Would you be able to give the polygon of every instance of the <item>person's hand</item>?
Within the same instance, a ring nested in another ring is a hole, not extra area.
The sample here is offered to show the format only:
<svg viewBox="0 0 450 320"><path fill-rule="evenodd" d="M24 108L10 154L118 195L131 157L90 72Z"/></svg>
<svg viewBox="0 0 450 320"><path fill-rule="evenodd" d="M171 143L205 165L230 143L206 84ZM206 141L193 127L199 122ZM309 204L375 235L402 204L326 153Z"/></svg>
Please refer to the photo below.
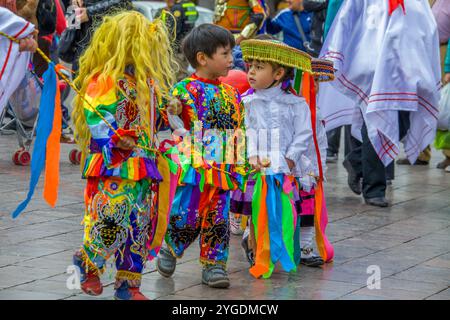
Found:
<svg viewBox="0 0 450 320"><path fill-rule="evenodd" d="M295 168L295 164L294 161L288 158L285 158L286 161L290 171L291 171Z"/></svg>
<svg viewBox="0 0 450 320"><path fill-rule="evenodd" d="M77 13L77 18L81 20L79 21L82 23L88 22L89 20L89 18L87 14L87 9L82 7L78 8L79 11Z"/></svg>
<svg viewBox="0 0 450 320"><path fill-rule="evenodd" d="M235 40L236 45L240 45L241 42L246 39L247 38L245 38L241 35L239 35Z"/></svg>
<svg viewBox="0 0 450 320"><path fill-rule="evenodd" d="M169 103L167 108L167 112L172 115L177 115L181 114L182 110L182 105L180 101L176 99L172 99Z"/></svg>
<svg viewBox="0 0 450 320"><path fill-rule="evenodd" d="M261 165L258 156L251 156L248 161L249 161L249 163L253 169L254 170L257 172L261 170Z"/></svg>
<svg viewBox="0 0 450 320"><path fill-rule="evenodd" d="M27 51L34 52L37 50L38 46L38 45L35 39L34 38L26 37L28 38L21 39L19 42L19 52Z"/></svg>
<svg viewBox="0 0 450 320"><path fill-rule="evenodd" d="M446 73L444 76L444 84L450 83L450 73Z"/></svg>
<svg viewBox="0 0 450 320"><path fill-rule="evenodd" d="M125 150L133 150L136 145L134 138L133 138L129 136L124 136L123 135L117 144L117 148L119 148Z"/></svg>

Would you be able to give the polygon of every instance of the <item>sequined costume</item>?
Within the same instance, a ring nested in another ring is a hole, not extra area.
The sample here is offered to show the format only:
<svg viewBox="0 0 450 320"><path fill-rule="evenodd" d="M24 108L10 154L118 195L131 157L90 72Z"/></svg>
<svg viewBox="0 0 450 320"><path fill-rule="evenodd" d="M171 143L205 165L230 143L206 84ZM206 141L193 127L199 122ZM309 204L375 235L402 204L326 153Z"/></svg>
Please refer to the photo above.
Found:
<svg viewBox="0 0 450 320"><path fill-rule="evenodd" d="M155 211L153 189L162 178L156 165L156 157L153 152L138 148L128 151L117 148L119 138L98 114L85 104L85 115L91 134L90 152L86 159L82 176L88 180L85 193L84 240L80 253L90 271L103 272L107 258L114 256L117 270L116 287L119 287L124 280L128 280L130 285L136 287L140 285L141 274L151 249L150 244L153 240L158 215ZM101 93L95 80L90 83L86 93L86 99L107 121L121 135L127 134L136 137L137 144L147 146L151 145L149 136L142 130L140 116L134 101L136 96L135 85L131 76L126 75L115 84L111 82L109 87Z"/></svg>
<svg viewBox="0 0 450 320"><path fill-rule="evenodd" d="M200 236L200 262L204 265L214 265L219 264L226 267L229 243L229 218L230 190L236 189L243 182L242 173L234 158L235 152L240 154L237 140L226 140L221 138L228 138L226 132L237 132L244 127L244 112L239 94L236 89L219 81L213 81L199 78L195 75L178 83L172 91L173 96L180 100L183 106L180 117L186 129L191 131L189 136L200 142L200 146L194 141L194 149L201 150L201 154L194 150L190 156L179 154L183 171L172 208L166 241L169 248L176 257L181 257L186 249ZM208 133L215 130L219 133L213 136ZM232 161L226 159L227 153L233 157ZM230 146L236 146L235 150L228 151ZM245 142L245 132L242 136ZM244 143L241 147L245 151Z"/></svg>

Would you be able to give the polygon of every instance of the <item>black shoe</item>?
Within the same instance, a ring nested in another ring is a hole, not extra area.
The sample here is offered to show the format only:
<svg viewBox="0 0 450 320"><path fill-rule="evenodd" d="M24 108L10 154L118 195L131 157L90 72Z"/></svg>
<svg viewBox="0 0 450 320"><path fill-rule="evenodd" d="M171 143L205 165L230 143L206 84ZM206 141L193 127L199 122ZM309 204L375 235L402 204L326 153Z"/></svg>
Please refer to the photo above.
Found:
<svg viewBox="0 0 450 320"><path fill-rule="evenodd" d="M355 194L360 195L362 192L361 179L357 174L353 168L348 160L347 159L343 161L343 165L346 170L347 170L348 174L348 181L347 181L350 188Z"/></svg>
<svg viewBox="0 0 450 320"><path fill-rule="evenodd" d="M245 256L246 256L248 262L249 262L251 268L255 263L254 260L254 256L253 252L249 246L248 243L248 236L243 238L241 244L243 248Z"/></svg>
<svg viewBox="0 0 450 320"><path fill-rule="evenodd" d="M410 161L406 158L402 158L404 159L400 159L395 162L399 165L411 165ZM425 161L417 159L414 163L413 165L427 165L430 163L427 161Z"/></svg>
<svg viewBox="0 0 450 320"><path fill-rule="evenodd" d="M388 201L387 200L385 197L375 197L373 198L367 198L365 199L365 203L369 205L381 207L388 207L389 205Z"/></svg>
<svg viewBox="0 0 450 320"><path fill-rule="evenodd" d="M416 165L427 165L430 163L427 161L425 161L417 159L415 163L413 164Z"/></svg>
<svg viewBox="0 0 450 320"><path fill-rule="evenodd" d="M399 165L411 165L411 164L407 158L401 158L403 159L399 159L395 162Z"/></svg>
<svg viewBox="0 0 450 320"><path fill-rule="evenodd" d="M300 260L300 264L302 264L308 267L319 267L323 265L324 263L323 259L319 256L312 256L314 257L306 258L301 258Z"/></svg>
<svg viewBox="0 0 450 320"><path fill-rule="evenodd" d="M440 169L444 169L449 166L450 166L450 158L448 158L446 157L445 159L437 164L437 168Z"/></svg>

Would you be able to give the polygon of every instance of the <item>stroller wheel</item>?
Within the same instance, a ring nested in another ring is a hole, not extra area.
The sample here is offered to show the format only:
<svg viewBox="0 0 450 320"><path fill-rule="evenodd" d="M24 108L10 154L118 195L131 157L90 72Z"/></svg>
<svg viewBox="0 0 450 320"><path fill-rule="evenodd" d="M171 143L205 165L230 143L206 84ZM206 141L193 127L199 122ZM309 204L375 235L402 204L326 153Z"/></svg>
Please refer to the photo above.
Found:
<svg viewBox="0 0 450 320"><path fill-rule="evenodd" d="M21 148L14 152L13 157L12 155L12 160L15 165L20 165L19 158L19 154L24 150Z"/></svg>
<svg viewBox="0 0 450 320"><path fill-rule="evenodd" d="M71 163L75 165L79 165L81 161L81 152L76 149L72 149L69 154L69 159Z"/></svg>
<svg viewBox="0 0 450 320"><path fill-rule="evenodd" d="M13 161L16 165L27 166L30 164L31 159L31 155L28 150L20 149L16 151L13 156Z"/></svg>

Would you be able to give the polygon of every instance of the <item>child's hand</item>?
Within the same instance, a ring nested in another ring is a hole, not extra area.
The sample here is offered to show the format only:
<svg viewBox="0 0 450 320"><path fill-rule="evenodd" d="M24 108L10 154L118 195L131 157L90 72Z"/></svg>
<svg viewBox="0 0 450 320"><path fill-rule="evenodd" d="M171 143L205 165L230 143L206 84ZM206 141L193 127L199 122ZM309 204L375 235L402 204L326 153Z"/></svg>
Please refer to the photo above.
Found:
<svg viewBox="0 0 450 320"><path fill-rule="evenodd" d="M167 112L172 115L177 115L181 114L182 110L182 106L180 101L176 99L172 99L169 103L167 108Z"/></svg>
<svg viewBox="0 0 450 320"><path fill-rule="evenodd" d="M134 138L133 138L129 136L124 136L123 135L117 144L117 147L124 150L133 150L136 145Z"/></svg>
<svg viewBox="0 0 450 320"><path fill-rule="evenodd" d="M21 39L19 42L19 52L27 51L34 52L35 52L38 46L38 45L34 38L26 37L28 38Z"/></svg>
<svg viewBox="0 0 450 320"><path fill-rule="evenodd" d="M291 171L295 168L295 164L293 160L286 158L285 159L286 161L290 171Z"/></svg>
<svg viewBox="0 0 450 320"><path fill-rule="evenodd" d="M261 170L261 165L258 156L253 156L249 158L249 163L254 170L258 172L259 171Z"/></svg>

